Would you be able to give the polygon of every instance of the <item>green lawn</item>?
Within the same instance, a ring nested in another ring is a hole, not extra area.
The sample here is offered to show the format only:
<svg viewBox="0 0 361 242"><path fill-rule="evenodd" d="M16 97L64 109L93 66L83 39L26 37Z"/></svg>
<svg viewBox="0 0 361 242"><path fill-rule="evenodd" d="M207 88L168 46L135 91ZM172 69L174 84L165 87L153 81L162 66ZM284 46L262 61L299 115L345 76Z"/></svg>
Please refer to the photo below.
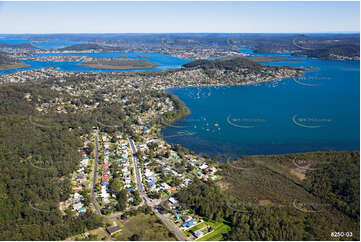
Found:
<svg viewBox="0 0 361 242"><path fill-rule="evenodd" d="M194 230L195 231L198 230L207 226L208 225L204 222L200 223L202 224L197 224L197 225L191 228L184 231L187 236L190 236Z"/></svg>
<svg viewBox="0 0 361 242"><path fill-rule="evenodd" d="M223 223L219 222L211 223L209 221L209 223L212 227L214 230L214 231L207 235L202 237L198 240L196 241L217 241L222 240L223 236L223 234L227 233L230 229L231 228L227 225Z"/></svg>

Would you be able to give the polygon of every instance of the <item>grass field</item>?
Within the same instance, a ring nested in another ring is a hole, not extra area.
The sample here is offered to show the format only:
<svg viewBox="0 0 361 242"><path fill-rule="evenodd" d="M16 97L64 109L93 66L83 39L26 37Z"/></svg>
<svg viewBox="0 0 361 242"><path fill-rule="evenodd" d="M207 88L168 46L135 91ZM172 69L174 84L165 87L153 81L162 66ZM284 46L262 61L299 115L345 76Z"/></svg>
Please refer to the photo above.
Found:
<svg viewBox="0 0 361 242"><path fill-rule="evenodd" d="M141 214L130 218L124 222L121 234L115 238L117 240L126 241L136 234L137 240L151 240L162 241L169 240L174 241L177 239L173 235L163 224L156 216L152 215L147 215Z"/></svg>

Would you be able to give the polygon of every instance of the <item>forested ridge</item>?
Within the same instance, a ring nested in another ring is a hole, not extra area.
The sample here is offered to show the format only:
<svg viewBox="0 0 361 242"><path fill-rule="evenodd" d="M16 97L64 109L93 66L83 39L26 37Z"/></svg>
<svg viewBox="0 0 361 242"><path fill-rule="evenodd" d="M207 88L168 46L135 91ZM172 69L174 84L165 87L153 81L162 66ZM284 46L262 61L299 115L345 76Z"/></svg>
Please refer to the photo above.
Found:
<svg viewBox="0 0 361 242"><path fill-rule="evenodd" d="M320 48L309 50L302 50L304 51L294 53L294 55L303 55L314 58L327 59L335 59L337 56L355 58L360 57L360 46L358 45L346 44L348 45L339 45Z"/></svg>
<svg viewBox="0 0 361 242"><path fill-rule="evenodd" d="M254 71L258 71L262 69L262 65L256 62L240 57L236 57L234 58L224 58L213 60L196 60L189 63L183 65L184 68L200 68L204 70L213 69L221 69L232 70L236 71L240 68L249 68Z"/></svg>
<svg viewBox="0 0 361 242"><path fill-rule="evenodd" d="M24 94L28 91L33 93L35 98L38 94L51 97L53 93L50 89L26 86L20 87L16 85L11 85L0 90L0 212L0 240L62 240L71 235L81 233L88 229L96 228L102 224L101 219L89 211L83 216L75 217L70 209L63 214L59 209L59 202L67 199L71 191L69 175L78 165L80 158L79 147L81 147L81 142L79 138L80 130L69 131L69 123L58 123L54 128L50 128L32 125L29 121L29 115L34 112L34 107L23 99Z"/></svg>

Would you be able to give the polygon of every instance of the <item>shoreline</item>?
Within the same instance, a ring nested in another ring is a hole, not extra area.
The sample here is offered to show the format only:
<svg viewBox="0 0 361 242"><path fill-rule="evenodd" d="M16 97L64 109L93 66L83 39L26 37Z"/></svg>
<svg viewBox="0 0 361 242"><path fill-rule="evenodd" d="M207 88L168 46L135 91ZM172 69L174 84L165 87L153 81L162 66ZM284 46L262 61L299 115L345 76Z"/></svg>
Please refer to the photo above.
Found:
<svg viewBox="0 0 361 242"><path fill-rule="evenodd" d="M233 85L224 85L220 84L216 85L199 85L181 86L177 86L166 88L161 91L172 94L180 100L185 106L189 111L189 113L178 118L174 120L169 124L165 126L160 129L161 138L166 144L172 145L163 138L163 134L162 132L167 126L172 127L172 124L186 117L191 113L189 108L186 104L181 98L174 94L168 91L172 89L177 89L193 87L230 87L245 86L249 86L256 85L268 82L276 82L281 81L288 78L296 78L294 77L285 77L285 78L270 80L266 80L258 82L250 81L245 83L241 83ZM330 152L334 151L336 152L340 152L344 151L349 152L360 152L360 149L352 149L348 150L342 148L338 149L334 149L322 150L318 149L301 152L300 151L281 153L262 153L250 155L248 156L267 156L282 155L305 154L303 153ZM207 155L212 159L218 155L212 155L208 152L197 152L186 147L179 143L172 143L178 145L188 150L198 156L203 153ZM310 67L303 70L300 76L295 77L302 77L306 71L315 69L315 67ZM238 157L242 157L237 155L236 155Z"/></svg>

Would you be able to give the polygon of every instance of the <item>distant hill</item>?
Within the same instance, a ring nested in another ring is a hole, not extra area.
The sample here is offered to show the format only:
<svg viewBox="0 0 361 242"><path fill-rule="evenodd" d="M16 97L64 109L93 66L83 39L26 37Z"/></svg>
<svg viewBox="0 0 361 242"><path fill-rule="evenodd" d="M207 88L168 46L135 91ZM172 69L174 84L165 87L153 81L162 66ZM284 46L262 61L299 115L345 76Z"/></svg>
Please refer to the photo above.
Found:
<svg viewBox="0 0 361 242"><path fill-rule="evenodd" d="M8 56L6 52L0 52L0 65L8 65L13 64L16 62L13 59Z"/></svg>
<svg viewBox="0 0 361 242"><path fill-rule="evenodd" d="M25 67L29 66L29 65L22 62L19 62L8 56L9 55L5 52L0 52L0 70L5 70L19 68Z"/></svg>
<svg viewBox="0 0 361 242"><path fill-rule="evenodd" d="M80 51L91 50L95 50L112 51L117 50L117 48L110 47L104 46L103 46L96 44L88 43L90 44L77 44L61 48L57 49L60 51Z"/></svg>
<svg viewBox="0 0 361 242"><path fill-rule="evenodd" d="M240 57L228 57L226 58L222 58L214 60L197 60L183 65L182 67L187 68L199 68L205 70L215 69L226 70L237 71L241 68L246 68L255 71L262 69L262 65L253 61Z"/></svg>
<svg viewBox="0 0 361 242"><path fill-rule="evenodd" d="M253 83L276 80L292 76L297 76L302 73L303 69L293 67L283 66L282 67L278 66L263 65L254 61L248 59L244 57L234 56L232 57L226 57L213 60L197 60L183 65L178 71L185 73L188 72L193 72L192 75L197 76L197 79L202 79L202 83L224 83L225 80L228 86L243 83Z"/></svg>
<svg viewBox="0 0 361 242"><path fill-rule="evenodd" d="M6 48L23 49L39 49L39 48L31 44L27 43L17 44L13 45L5 43L0 42L0 48Z"/></svg>
<svg viewBox="0 0 361 242"><path fill-rule="evenodd" d="M359 59L360 57L360 46L358 45L336 45L338 46L333 46L321 48L310 50L302 50L304 51L294 53L294 55L300 55L309 57L313 58L326 59L332 60L337 59Z"/></svg>

